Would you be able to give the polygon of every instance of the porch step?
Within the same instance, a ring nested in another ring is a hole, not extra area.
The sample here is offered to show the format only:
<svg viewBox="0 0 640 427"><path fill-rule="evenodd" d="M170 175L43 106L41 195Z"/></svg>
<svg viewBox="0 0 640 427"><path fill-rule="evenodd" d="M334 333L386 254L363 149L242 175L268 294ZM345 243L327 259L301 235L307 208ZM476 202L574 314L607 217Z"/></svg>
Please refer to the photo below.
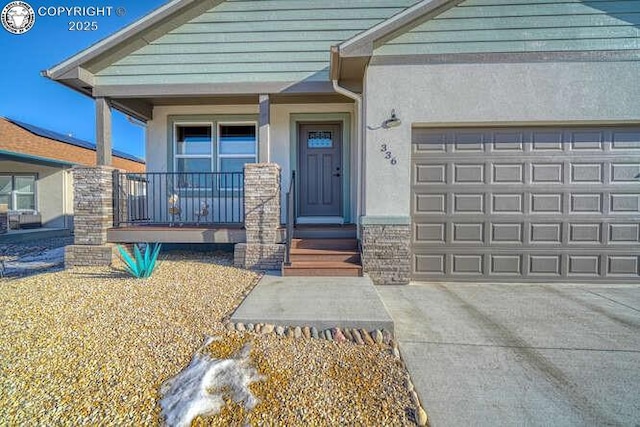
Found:
<svg viewBox="0 0 640 427"><path fill-rule="evenodd" d="M306 249L292 248L290 255L291 262L313 262L317 261L328 262L343 262L360 263L360 253L355 250L340 250L318 249Z"/></svg>
<svg viewBox="0 0 640 427"><path fill-rule="evenodd" d="M355 277L362 276L362 267L357 264L346 262L337 262L316 261L312 262L294 262L289 266L283 266L282 276L346 276Z"/></svg>
<svg viewBox="0 0 640 427"><path fill-rule="evenodd" d="M351 224L347 225L304 225L298 224L294 229L293 238L320 239L355 239L357 234L356 226Z"/></svg>
<svg viewBox="0 0 640 427"><path fill-rule="evenodd" d="M357 250L357 239L340 239L324 238L320 239L316 238L294 238L292 241L292 249L307 249L330 250Z"/></svg>
<svg viewBox="0 0 640 427"><path fill-rule="evenodd" d="M282 276L362 276L361 256L358 250L358 243L356 239L341 239L297 238L292 240L292 245L290 255L290 265L282 265Z"/></svg>

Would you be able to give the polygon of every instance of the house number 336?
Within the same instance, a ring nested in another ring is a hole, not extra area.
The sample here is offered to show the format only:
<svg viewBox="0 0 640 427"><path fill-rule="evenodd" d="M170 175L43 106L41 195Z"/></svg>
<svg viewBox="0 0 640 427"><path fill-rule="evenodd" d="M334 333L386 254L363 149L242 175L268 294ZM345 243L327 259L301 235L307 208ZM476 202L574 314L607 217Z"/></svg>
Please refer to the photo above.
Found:
<svg viewBox="0 0 640 427"><path fill-rule="evenodd" d="M389 160L390 164L395 165L397 164L397 158L395 157L390 149L387 144L383 143L380 147L380 152L383 153L385 159Z"/></svg>

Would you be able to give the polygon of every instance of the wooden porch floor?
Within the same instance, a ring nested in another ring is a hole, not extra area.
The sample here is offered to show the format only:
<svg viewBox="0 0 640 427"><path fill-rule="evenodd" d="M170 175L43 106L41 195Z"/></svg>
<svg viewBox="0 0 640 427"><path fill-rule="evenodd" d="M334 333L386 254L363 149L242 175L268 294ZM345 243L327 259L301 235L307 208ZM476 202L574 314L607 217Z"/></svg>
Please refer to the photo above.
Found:
<svg viewBox="0 0 640 427"><path fill-rule="evenodd" d="M176 226L138 225L136 226L125 226L117 228L112 228L107 231L107 240L111 243L128 243L149 242L172 243L242 243L246 242L246 236L245 229L240 225L210 226ZM282 230L282 235L284 238L284 230Z"/></svg>

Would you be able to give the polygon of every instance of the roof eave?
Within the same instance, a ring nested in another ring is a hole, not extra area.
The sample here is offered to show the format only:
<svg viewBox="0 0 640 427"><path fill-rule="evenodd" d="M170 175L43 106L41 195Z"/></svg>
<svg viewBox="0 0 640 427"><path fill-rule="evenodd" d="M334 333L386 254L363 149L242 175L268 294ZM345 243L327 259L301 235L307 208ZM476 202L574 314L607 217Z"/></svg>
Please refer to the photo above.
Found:
<svg viewBox="0 0 640 427"><path fill-rule="evenodd" d="M76 163L55 159L39 156L32 155L28 154L5 150L0 149L0 156L6 156L22 160L28 162L33 162L41 164L44 163L53 165L71 167L76 165L79 163Z"/></svg>

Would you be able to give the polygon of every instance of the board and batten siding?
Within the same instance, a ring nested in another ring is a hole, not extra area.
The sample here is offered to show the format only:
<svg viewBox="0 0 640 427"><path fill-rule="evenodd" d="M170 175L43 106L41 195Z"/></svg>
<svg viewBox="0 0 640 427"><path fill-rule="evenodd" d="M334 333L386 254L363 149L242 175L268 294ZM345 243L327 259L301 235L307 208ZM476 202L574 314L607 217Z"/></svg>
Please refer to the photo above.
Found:
<svg viewBox="0 0 640 427"><path fill-rule="evenodd" d="M418 1L412 0L228 0L153 41L149 44L96 73L97 85L203 83L328 81L330 47L354 36L400 12Z"/></svg>
<svg viewBox="0 0 640 427"><path fill-rule="evenodd" d="M640 0L538 0L534 2L527 0L468 0L392 39L379 42L373 54L380 56L390 55L525 52L620 50L640 49Z"/></svg>

